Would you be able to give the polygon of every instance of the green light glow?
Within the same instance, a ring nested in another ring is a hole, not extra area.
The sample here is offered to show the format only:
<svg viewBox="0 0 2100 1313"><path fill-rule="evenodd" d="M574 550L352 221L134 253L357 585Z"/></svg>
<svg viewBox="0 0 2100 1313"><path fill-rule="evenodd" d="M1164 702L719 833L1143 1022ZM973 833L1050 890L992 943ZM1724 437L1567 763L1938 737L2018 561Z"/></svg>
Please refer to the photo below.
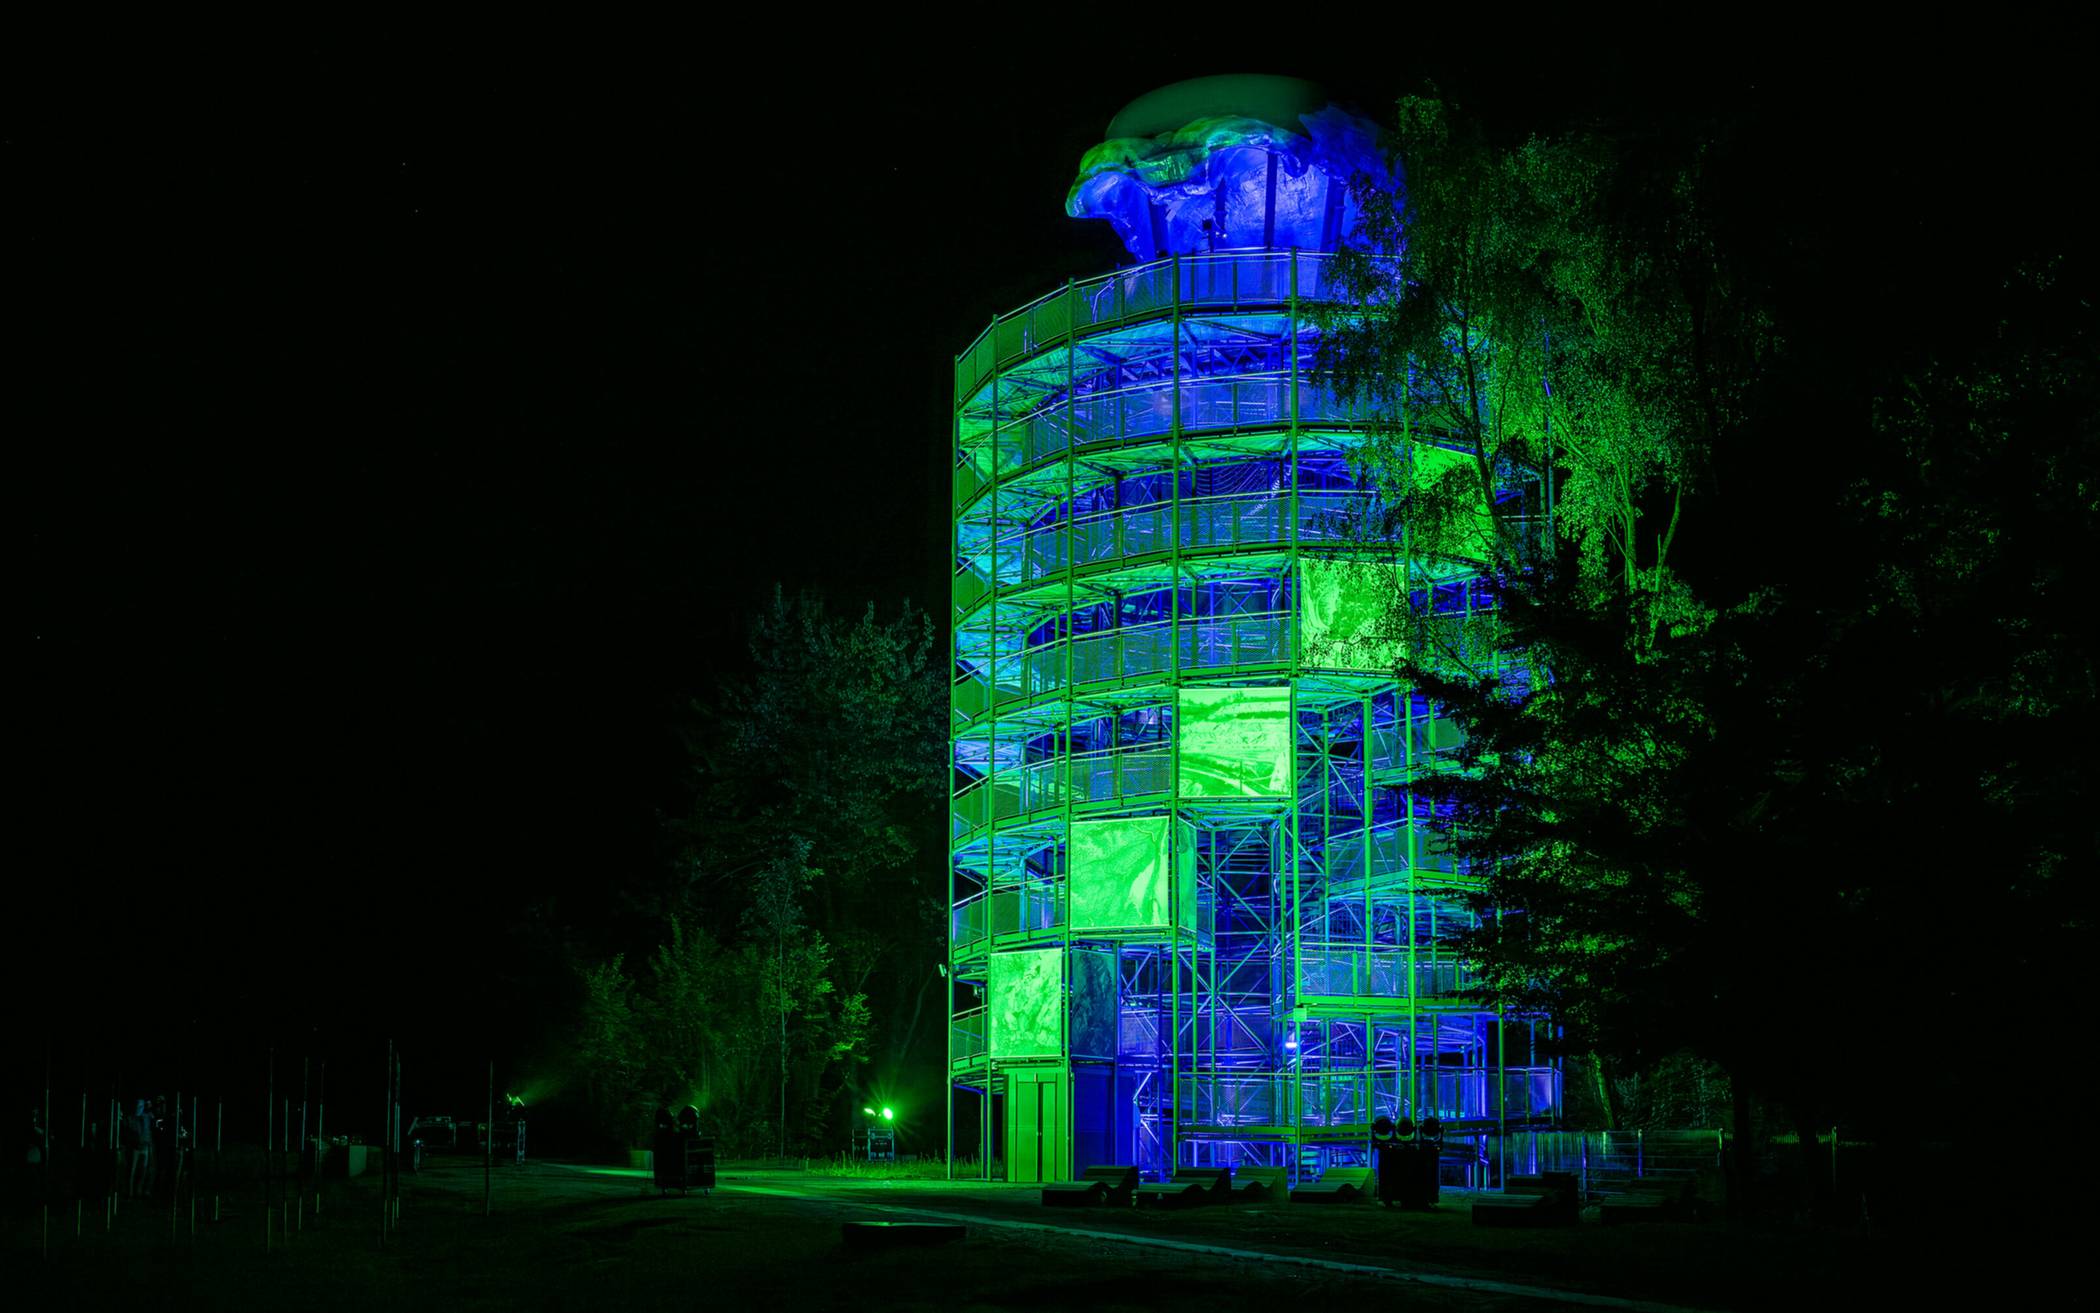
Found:
<svg viewBox="0 0 2100 1313"><path fill-rule="evenodd" d="M995 1058L1059 1057L1062 1046L1061 998L1063 985L1059 949L994 953L988 960L987 994L990 1052Z"/></svg>
<svg viewBox="0 0 2100 1313"><path fill-rule="evenodd" d="M1273 687L1191 688L1181 690L1178 697L1179 739L1179 795L1183 798L1286 797L1291 791L1293 761L1290 689Z"/></svg>
<svg viewBox="0 0 2100 1313"><path fill-rule="evenodd" d="M885 1106L881 1111L881 1115L884 1120L894 1120L894 1111L889 1107Z"/></svg>
<svg viewBox="0 0 2100 1313"><path fill-rule="evenodd" d="M865 1114L871 1117L876 1116L876 1111L873 1107L865 1106L863 1110Z"/></svg>

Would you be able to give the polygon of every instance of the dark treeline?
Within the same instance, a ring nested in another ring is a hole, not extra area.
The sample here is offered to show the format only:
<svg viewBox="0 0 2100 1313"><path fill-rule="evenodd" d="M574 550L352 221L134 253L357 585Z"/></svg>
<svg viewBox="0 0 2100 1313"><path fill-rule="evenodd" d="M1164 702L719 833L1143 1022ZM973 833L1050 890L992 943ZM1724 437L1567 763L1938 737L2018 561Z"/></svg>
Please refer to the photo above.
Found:
<svg viewBox="0 0 2100 1313"><path fill-rule="evenodd" d="M907 606L895 617L830 613L821 594L777 595L750 627L748 664L694 704L687 726L691 789L682 813L667 819L667 855L659 874L617 891L617 911L564 941L574 992L549 1035L546 1079L600 1142L638 1143L659 1104L699 1107L703 1126L733 1152L827 1153L845 1140L844 1118L870 1102L903 1109L906 1134L935 1149L943 1121L938 1073L946 1025L943 832L945 725L944 650L931 618Z"/></svg>
<svg viewBox="0 0 2100 1313"><path fill-rule="evenodd" d="M2070 997L2089 936L2080 896L2096 852L2084 742L2096 711L2093 562L2100 549L2100 346L2090 258L2052 184L2054 122L1865 110L1857 138L1789 135L1790 114L1740 114L1640 134L1595 121L1503 136L1433 95L1403 100L1397 130L1409 191L1372 212L1372 243L1403 255L1354 269L1356 299L1337 306L1329 362L1345 388L1386 406L1373 471L1402 469L1416 431L1480 456L1430 486L1388 482L1394 511L1434 548L1520 467L1555 469L1552 540L1535 543L1541 498L1500 503L1492 573L1497 610L1466 621L1397 595L1391 618L1411 639L1405 670L1467 726L1467 771L1419 786L1487 878L1485 927L1472 941L1496 1001L1552 1013L1563 1026L1581 1118L1640 1125L1665 1087L1734 1125L1745 1181L1758 1143L1781 1131L1809 1153L1829 1129L1875 1146L1887 1173L1841 1203L1887 1216L1917 1196L1919 1153L1970 1133L1993 1079L2044 1083L2056 1025L2035 1001Z"/></svg>

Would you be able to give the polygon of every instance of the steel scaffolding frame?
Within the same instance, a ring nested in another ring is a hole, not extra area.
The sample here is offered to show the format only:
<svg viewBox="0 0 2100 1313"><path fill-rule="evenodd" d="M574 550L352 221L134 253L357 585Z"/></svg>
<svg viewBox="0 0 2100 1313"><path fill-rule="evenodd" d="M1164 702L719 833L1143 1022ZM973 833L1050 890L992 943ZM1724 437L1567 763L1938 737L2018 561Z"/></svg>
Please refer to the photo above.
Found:
<svg viewBox="0 0 2100 1313"><path fill-rule="evenodd" d="M1356 558L1378 497L1348 471L1362 418L1309 378L1316 341L1299 305L1327 288L1328 256L1268 250L1177 256L1067 286L997 320L956 360L950 915L950 1163L957 1091L980 1097L980 1171L994 1160L992 1099L1012 1072L1053 1073L1065 1104L1054 1152L1034 1159L1043 1175L1069 1175L1092 1161L1134 1161L1154 1177L1179 1164L1262 1162L1303 1174L1363 1158L1374 1116L1440 1116L1455 1163L1477 1180L1499 1171L1479 1150L1488 1136L1558 1118L1558 1071L1537 1059L1536 1019L1502 1017L1460 997L1469 980L1450 943L1470 921L1471 880L1406 782L1419 771L1447 768L1458 739L1450 724L1395 678L1314 646L1299 606L1307 565ZM1170 867L1186 858L1194 875L1163 924L1129 931L1073 930L1072 826L1103 818L1164 819ZM1268 795L1199 796L1183 777L1182 701L1192 690L1287 689L1291 785ZM995 954L1055 951L1062 1039L1055 1056L995 1057L986 997ZM1074 953L1113 953L1114 1045L1107 1057L1073 1053ZM1459 617L1486 606L1469 585L1474 563L1401 552L1409 587ZM1082 1087L1107 1090L1107 1129L1083 1146L1073 1122Z"/></svg>

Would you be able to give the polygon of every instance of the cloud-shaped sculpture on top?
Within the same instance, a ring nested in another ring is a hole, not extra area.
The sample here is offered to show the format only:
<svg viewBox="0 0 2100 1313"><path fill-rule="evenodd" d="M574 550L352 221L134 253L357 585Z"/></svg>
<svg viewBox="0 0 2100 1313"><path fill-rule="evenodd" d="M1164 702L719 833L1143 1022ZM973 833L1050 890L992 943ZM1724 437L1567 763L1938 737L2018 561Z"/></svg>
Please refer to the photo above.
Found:
<svg viewBox="0 0 2100 1313"><path fill-rule="evenodd" d="M1176 84L1135 101L1110 124L1109 139L1087 152L1066 204L1068 215L1109 221L1137 260L1148 261L1169 255L1240 249L1332 250L1356 228L1358 206L1350 194L1351 179L1366 174L1374 186L1390 189L1399 181L1378 126L1327 103L1319 87L1293 79L1268 77L1217 77Z"/></svg>

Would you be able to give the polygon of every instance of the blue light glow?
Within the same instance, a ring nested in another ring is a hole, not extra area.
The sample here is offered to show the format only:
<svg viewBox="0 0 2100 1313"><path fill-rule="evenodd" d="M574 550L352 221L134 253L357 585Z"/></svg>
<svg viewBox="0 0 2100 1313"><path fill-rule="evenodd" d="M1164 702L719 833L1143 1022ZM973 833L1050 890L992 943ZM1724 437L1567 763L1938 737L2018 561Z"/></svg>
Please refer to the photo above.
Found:
<svg viewBox="0 0 2100 1313"><path fill-rule="evenodd" d="M1356 226L1359 208L1350 193L1351 180L1362 174L1376 187L1391 189L1397 178L1376 125L1330 105L1282 124L1231 113L1201 118L1156 136L1116 138L1088 151L1066 203L1068 215L1110 221L1134 258L1145 262L1169 255L1245 249L1333 250Z"/></svg>

